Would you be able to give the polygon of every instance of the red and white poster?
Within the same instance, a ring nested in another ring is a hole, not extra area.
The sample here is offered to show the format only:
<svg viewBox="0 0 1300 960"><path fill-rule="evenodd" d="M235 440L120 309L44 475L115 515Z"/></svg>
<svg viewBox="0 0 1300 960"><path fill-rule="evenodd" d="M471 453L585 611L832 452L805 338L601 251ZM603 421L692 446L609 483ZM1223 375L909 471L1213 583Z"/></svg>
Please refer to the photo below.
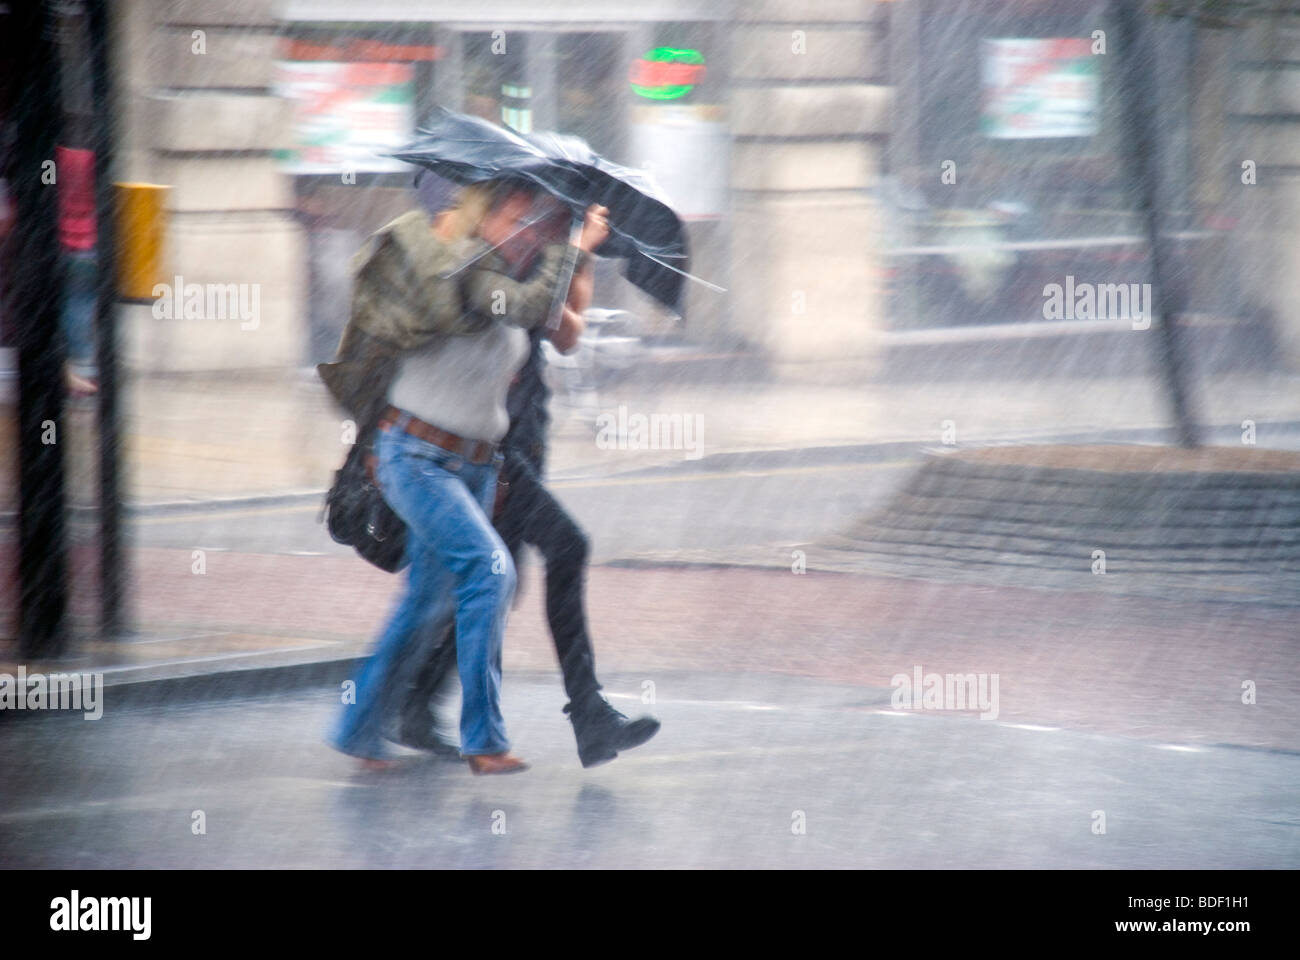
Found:
<svg viewBox="0 0 1300 960"><path fill-rule="evenodd" d="M1033 39L986 39L982 41L982 80L983 106L980 129L989 137L996 139L1025 139L1092 136L1098 132L1099 74L1097 58L1091 51L1091 41L1079 38L1039 38Z"/></svg>
<svg viewBox="0 0 1300 960"><path fill-rule="evenodd" d="M291 146L277 154L288 173L330 173L403 170L407 165L379 154L399 147L410 141L414 125L413 93L414 67L408 63L281 61L276 64L276 91L293 103Z"/></svg>

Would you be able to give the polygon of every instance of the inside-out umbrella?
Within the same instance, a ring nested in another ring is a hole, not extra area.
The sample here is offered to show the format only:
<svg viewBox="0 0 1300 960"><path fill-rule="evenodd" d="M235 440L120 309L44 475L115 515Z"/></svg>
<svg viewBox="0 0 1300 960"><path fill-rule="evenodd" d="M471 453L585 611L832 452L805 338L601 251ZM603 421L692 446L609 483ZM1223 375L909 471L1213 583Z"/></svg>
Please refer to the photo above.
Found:
<svg viewBox="0 0 1300 960"><path fill-rule="evenodd" d="M624 275L636 286L672 310L679 310L684 279L689 277L687 241L683 224L649 174L605 160L578 137L543 132L527 137L483 119L443 109L428 124L420 128L414 141L388 155L419 166L457 184L467 184L506 178L522 179L543 189L568 206L576 221L592 203L609 208L610 235L597 252L602 256L625 259Z"/></svg>

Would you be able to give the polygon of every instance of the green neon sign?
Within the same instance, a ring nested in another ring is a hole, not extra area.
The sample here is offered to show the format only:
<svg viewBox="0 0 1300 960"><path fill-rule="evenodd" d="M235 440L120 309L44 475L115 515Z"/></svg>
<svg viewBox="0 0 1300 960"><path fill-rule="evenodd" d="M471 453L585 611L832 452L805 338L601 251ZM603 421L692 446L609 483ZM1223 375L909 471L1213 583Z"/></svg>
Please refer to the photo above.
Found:
<svg viewBox="0 0 1300 960"><path fill-rule="evenodd" d="M701 81L705 73L705 59L698 50L667 47L660 47L650 51L633 63L629 77L633 92L645 98L659 100L677 99L686 95Z"/></svg>

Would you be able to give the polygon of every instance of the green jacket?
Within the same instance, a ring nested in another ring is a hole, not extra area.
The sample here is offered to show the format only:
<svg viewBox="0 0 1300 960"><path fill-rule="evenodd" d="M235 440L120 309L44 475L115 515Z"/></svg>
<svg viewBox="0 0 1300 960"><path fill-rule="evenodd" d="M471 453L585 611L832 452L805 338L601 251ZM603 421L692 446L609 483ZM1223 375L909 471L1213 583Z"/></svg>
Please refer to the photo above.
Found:
<svg viewBox="0 0 1300 960"><path fill-rule="evenodd" d="M537 268L525 283L510 278L504 260L478 237L448 244L433 233L430 217L416 209L398 217L373 234L352 261L353 285L351 313L333 362L317 365L317 372L334 398L363 428L371 424L385 404L387 391L402 353L421 348L440 336L474 336L499 320L529 329L546 321L564 259L565 244L546 246ZM448 275L479 254L475 262L452 277Z"/></svg>

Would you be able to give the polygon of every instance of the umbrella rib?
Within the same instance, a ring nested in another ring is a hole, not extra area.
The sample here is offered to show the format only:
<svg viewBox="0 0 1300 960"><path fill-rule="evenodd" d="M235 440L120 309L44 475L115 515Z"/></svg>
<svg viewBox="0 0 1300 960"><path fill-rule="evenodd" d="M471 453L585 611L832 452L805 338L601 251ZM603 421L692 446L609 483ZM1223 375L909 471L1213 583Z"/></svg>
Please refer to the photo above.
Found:
<svg viewBox="0 0 1300 960"><path fill-rule="evenodd" d="M687 272L672 266L652 255L647 253L643 250L642 255L663 267L691 280L695 281L719 293L727 293L727 289L712 283Z"/></svg>
<svg viewBox="0 0 1300 960"><path fill-rule="evenodd" d="M518 228L498 243L486 248L464 262L454 270L439 275L441 279L449 279L455 276L491 252L497 249L516 236L535 224L547 218L544 216L537 216L524 221Z"/></svg>
<svg viewBox="0 0 1300 960"><path fill-rule="evenodd" d="M686 254L669 252L661 246L652 246L640 240L633 235L620 229L611 222L608 224L610 232L626 239L644 255L653 259L650 250L659 256L677 259L686 259Z"/></svg>

